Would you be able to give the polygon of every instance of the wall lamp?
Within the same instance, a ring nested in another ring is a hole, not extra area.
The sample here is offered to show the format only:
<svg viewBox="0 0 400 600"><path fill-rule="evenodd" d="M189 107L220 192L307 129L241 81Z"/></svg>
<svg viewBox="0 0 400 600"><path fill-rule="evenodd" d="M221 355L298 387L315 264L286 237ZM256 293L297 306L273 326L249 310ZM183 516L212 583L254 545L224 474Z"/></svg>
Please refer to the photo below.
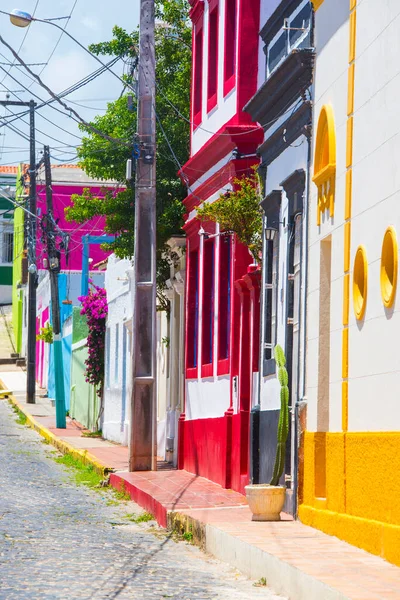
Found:
<svg viewBox="0 0 400 600"><path fill-rule="evenodd" d="M264 229L265 235L266 242L267 241L273 241L278 234L278 229L274 227L268 227Z"/></svg>

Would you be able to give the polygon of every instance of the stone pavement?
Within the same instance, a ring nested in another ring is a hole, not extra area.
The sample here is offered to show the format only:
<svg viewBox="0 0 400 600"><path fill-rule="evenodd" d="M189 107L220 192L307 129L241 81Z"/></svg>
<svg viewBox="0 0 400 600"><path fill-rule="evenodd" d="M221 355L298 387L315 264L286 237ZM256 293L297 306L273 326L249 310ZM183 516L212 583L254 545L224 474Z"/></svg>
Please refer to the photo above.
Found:
<svg viewBox="0 0 400 600"><path fill-rule="evenodd" d="M273 590L296 600L400 600L400 569L379 558L328 535L287 518L277 523L252 523L250 512L244 497L232 491L224 489L212 482L184 471L166 471L131 473L119 469L126 467L128 458L127 448L96 439L96 448L90 438L82 438L80 428L71 422L68 431L76 431L73 435L66 430L50 430L80 448L86 447L95 460L116 471L110 476L111 484L118 489L123 484L133 500L155 516L160 524L192 531L198 542L212 555L237 568L246 575L256 580L265 577ZM49 427L54 426L54 410L47 399L39 397L37 405L19 404L24 412L34 414L36 421L42 420ZM0 379L6 385L16 375L0 372ZM16 392L21 403L24 398L24 392Z"/></svg>
<svg viewBox="0 0 400 600"><path fill-rule="evenodd" d="M49 445L43 445L35 432L15 423L14 415L5 399L0 404L0 600L128 599L157 600L167 598L178 600L249 600L253 599L279 600L267 587L256 587L232 568L207 557L196 548L184 542L177 543L164 532L156 527L150 528L149 523L138 525L124 518L127 514L140 513L140 508L131 502L123 502L117 506L111 505L111 492L102 488L97 491L77 486L71 479L71 472L53 461L55 451Z"/></svg>

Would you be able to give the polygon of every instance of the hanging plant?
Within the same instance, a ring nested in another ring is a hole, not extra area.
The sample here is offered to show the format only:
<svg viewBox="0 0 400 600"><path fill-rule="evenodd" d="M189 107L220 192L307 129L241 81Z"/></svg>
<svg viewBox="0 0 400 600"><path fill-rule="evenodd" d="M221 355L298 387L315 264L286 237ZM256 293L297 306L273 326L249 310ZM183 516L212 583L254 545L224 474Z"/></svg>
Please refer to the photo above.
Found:
<svg viewBox="0 0 400 600"><path fill-rule="evenodd" d="M45 342L46 343L52 344L53 342L53 327L48 323L43 327L39 329L40 333L36 336L36 340L38 341L40 340Z"/></svg>
<svg viewBox="0 0 400 600"><path fill-rule="evenodd" d="M86 369L85 376L87 382L97 387L97 394L101 399L103 390L104 378L105 333L106 331L106 320L108 309L106 294L106 290L97 286L89 280L91 287L87 296L82 296L77 299L82 303L81 314L86 316L88 328L87 344L88 350L88 356L85 362Z"/></svg>
<svg viewBox="0 0 400 600"><path fill-rule="evenodd" d="M246 245L251 253L255 262L260 263L262 252L262 210L260 206L261 196L261 186L259 176L255 167L251 175L235 178L232 183L233 190L220 195L216 201L206 204L197 209L197 218L203 221L210 221L219 223L221 231L234 232L239 241Z"/></svg>

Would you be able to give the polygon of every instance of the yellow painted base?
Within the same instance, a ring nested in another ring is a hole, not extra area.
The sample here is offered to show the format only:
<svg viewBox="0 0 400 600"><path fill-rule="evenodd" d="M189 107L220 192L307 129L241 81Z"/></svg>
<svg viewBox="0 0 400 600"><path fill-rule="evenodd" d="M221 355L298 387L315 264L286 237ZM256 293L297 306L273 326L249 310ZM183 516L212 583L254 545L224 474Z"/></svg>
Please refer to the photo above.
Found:
<svg viewBox="0 0 400 600"><path fill-rule="evenodd" d="M326 433L325 464L318 460L320 434L305 432L302 439L304 453L303 478L303 487L300 491L299 517L302 522L384 558L400 567L400 479L394 475L400 471L400 432ZM325 489L326 498L317 497L316 490Z"/></svg>

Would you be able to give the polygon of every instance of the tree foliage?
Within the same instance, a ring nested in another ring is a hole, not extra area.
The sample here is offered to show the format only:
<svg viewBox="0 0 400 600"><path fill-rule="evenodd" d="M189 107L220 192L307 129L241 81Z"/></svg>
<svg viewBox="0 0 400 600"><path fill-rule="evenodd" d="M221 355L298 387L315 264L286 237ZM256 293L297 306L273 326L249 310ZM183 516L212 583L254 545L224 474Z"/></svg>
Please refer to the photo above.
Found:
<svg viewBox="0 0 400 600"><path fill-rule="evenodd" d="M157 240L159 273L165 273L163 261L168 260L168 248L165 241L180 230L184 211L182 202L186 192L177 174L179 164L185 163L189 155L189 123L179 116L171 104L185 117L189 119L191 54L191 29L188 19L188 4L186 0L156 0L156 109L158 118L157 127ZM79 164L88 175L96 179L113 180L120 184L113 189L104 187L104 197L95 196L87 189L80 195L72 196L73 205L66 210L66 219L80 223L96 216L104 215L106 233L116 236L115 242L107 246L120 257L132 257L134 249L134 216L135 194L134 183L121 190L125 183L126 162L132 155L137 123L136 100L133 96L133 111L128 109L127 95L132 95L132 90L128 87L123 90L120 98L108 104L106 113L95 117L91 124L108 136L121 143L112 142L97 134L83 125L79 126L85 134L78 150ZM114 26L112 40L90 45L90 50L97 55L118 55L125 61L129 72L124 77L128 85L134 85L137 74L137 63L139 39L139 31L127 32L120 27Z"/></svg>
<svg viewBox="0 0 400 600"><path fill-rule="evenodd" d="M222 231L229 231L235 233L240 241L247 246L256 262L260 262L262 247L262 211L260 205L260 198L261 198L259 177L255 169L252 174L248 176L233 179L233 189L221 195L217 200L212 203L208 203L197 209L197 218L203 221L207 221L218 222Z"/></svg>

